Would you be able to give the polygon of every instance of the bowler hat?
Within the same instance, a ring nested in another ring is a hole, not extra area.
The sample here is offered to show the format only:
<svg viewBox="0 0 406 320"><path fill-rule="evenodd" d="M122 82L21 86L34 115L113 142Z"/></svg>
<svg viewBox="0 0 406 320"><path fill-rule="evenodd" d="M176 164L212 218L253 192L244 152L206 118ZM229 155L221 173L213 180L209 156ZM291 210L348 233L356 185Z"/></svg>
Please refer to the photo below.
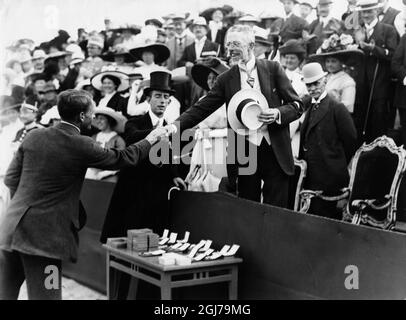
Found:
<svg viewBox="0 0 406 320"><path fill-rule="evenodd" d="M176 92L170 87L171 79L171 75L169 72L161 71L155 71L150 74L149 86L144 89L144 93L147 95L153 90L165 92L169 93L172 95Z"/></svg>
<svg viewBox="0 0 406 320"><path fill-rule="evenodd" d="M304 66L302 70L304 84L310 84L320 80L321 79L327 75L328 73L324 71L320 63L309 63Z"/></svg>
<svg viewBox="0 0 406 320"><path fill-rule="evenodd" d="M258 117L261 112L270 108L265 97L260 91L253 89L245 89L238 92L233 96L228 105L227 111L228 121L231 128L238 134L247 136L254 131L258 130L263 124L263 123L259 121Z"/></svg>
<svg viewBox="0 0 406 320"><path fill-rule="evenodd" d="M224 64L219 58L209 58L205 61L194 65L191 70L191 75L194 82L208 92L210 90L207 83L207 80L210 73L214 72L217 76L230 69L226 64Z"/></svg>

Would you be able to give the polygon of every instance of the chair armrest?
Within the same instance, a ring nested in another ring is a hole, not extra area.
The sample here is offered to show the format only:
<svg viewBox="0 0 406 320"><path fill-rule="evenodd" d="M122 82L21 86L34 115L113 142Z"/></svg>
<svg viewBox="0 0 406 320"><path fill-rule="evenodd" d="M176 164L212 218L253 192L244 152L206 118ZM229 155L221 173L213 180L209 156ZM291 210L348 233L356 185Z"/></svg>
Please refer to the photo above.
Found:
<svg viewBox="0 0 406 320"><path fill-rule="evenodd" d="M382 210L386 209L391 205L392 201L392 196L388 195L387 194L384 198L386 199L386 202L382 204L378 204L377 201L379 200L375 199L357 200L352 201L352 206L356 207L362 211L366 209L366 208L370 208L374 210Z"/></svg>
<svg viewBox="0 0 406 320"><path fill-rule="evenodd" d="M336 196L323 196L323 191L305 190L301 191L300 194L300 207L299 211L302 213L306 213L309 209L311 204L311 200L314 198L319 198L325 201L328 201L333 202L343 200L348 198L350 194L350 190L347 188L343 189L342 190L343 194Z"/></svg>

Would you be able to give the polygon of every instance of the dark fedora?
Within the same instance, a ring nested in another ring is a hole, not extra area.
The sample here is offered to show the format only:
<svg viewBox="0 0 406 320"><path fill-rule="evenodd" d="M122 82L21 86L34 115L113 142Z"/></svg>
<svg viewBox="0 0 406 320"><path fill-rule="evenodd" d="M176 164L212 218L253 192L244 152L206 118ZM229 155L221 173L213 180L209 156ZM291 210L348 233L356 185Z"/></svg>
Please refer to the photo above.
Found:
<svg viewBox="0 0 406 320"><path fill-rule="evenodd" d="M306 54L306 49L303 44L302 41L294 39L290 39L292 40L288 40L284 45L282 45L279 49L281 55L292 54L300 54L298 55Z"/></svg>
<svg viewBox="0 0 406 320"><path fill-rule="evenodd" d="M209 88L207 84L207 80L210 73L214 72L217 76L230 69L229 67L218 58L209 58L201 63L196 64L192 67L191 72L192 78L196 84L197 84L202 88L207 91L209 91Z"/></svg>
<svg viewBox="0 0 406 320"><path fill-rule="evenodd" d="M149 86L144 89L144 94L148 95L153 90L170 93L172 95L176 92L170 87L171 79L172 75L168 72L162 71L155 71L157 72L152 72L150 75Z"/></svg>
<svg viewBox="0 0 406 320"><path fill-rule="evenodd" d="M170 56L170 52L169 48L165 45L160 43L151 43L147 44L144 44L139 46L132 49L130 49L130 54L133 55L136 60L142 60L142 56L143 52L148 51L153 52L154 54L154 61L157 65L158 64L165 62Z"/></svg>

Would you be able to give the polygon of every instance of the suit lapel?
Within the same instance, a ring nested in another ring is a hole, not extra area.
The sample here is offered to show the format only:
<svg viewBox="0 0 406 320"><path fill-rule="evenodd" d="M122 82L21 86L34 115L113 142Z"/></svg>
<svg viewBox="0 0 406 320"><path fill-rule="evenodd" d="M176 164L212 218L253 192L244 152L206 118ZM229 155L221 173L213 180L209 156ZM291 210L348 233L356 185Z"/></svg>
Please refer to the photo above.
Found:
<svg viewBox="0 0 406 320"><path fill-rule="evenodd" d="M259 81L262 94L265 96L269 104L271 104L272 99L271 98L271 94L272 90L270 81L271 75L270 71L265 62L258 59L256 60L257 72Z"/></svg>
<svg viewBox="0 0 406 320"><path fill-rule="evenodd" d="M375 27L373 32L369 40L369 43L373 38L376 42L376 40L382 37L380 36L381 30L381 24L379 21L378 23Z"/></svg>
<svg viewBox="0 0 406 320"><path fill-rule="evenodd" d="M330 100L328 96L326 96L326 97L320 104L317 110L311 110L312 114L313 112L313 117L312 117L308 120L310 121L307 127L306 134L306 140L310 132L326 115L328 111L328 106L330 102ZM308 116L310 117L310 112Z"/></svg>
<svg viewBox="0 0 406 320"><path fill-rule="evenodd" d="M232 96L236 93L241 90L241 80L239 68L237 65L235 67L234 65L230 71L230 92L231 96L230 96L229 100L231 100Z"/></svg>

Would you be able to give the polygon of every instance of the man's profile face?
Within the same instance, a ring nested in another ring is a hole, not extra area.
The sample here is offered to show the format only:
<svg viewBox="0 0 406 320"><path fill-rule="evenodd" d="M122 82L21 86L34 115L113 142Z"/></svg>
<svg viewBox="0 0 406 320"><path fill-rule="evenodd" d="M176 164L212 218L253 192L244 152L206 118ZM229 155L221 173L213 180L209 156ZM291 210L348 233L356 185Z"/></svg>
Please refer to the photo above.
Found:
<svg viewBox="0 0 406 320"><path fill-rule="evenodd" d="M170 103L170 94L166 92L158 91L153 90L150 94L150 95L147 99L150 105L151 111L151 112L155 114L156 116L161 117L163 116L169 103Z"/></svg>
<svg viewBox="0 0 406 320"><path fill-rule="evenodd" d="M95 104L92 100L92 102L88 109L86 113L83 113L83 119L81 125L81 127L87 129L91 129L92 121L94 117L95 105Z"/></svg>
<svg viewBox="0 0 406 320"><path fill-rule="evenodd" d="M235 64L241 61L246 62L251 58L253 50L254 44L250 43L246 36L242 33L238 32L232 32L227 35L226 48L230 57L230 64L234 65Z"/></svg>

